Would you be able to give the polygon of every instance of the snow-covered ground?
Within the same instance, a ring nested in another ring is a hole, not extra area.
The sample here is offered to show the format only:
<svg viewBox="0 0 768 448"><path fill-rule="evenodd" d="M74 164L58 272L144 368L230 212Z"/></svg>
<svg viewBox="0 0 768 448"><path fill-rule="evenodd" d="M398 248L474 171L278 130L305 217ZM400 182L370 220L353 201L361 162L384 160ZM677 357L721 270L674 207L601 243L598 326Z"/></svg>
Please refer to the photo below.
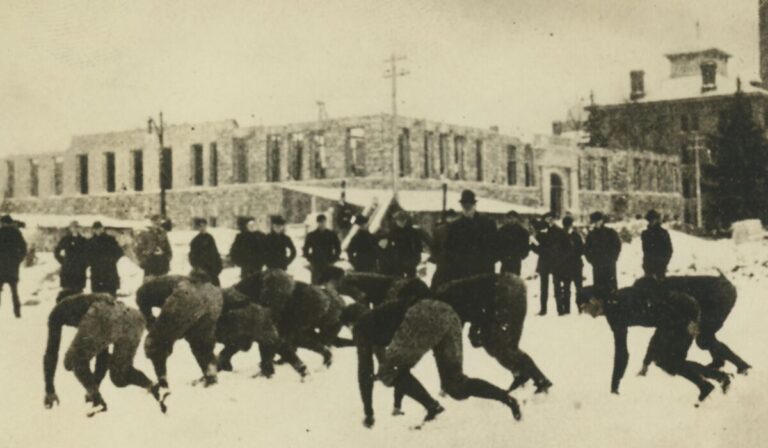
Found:
<svg viewBox="0 0 768 448"><path fill-rule="evenodd" d="M720 337L755 367L747 377L737 376L728 394L714 393L699 409L694 407L698 391L684 379L670 377L654 367L646 378L635 377L651 331L644 329L630 330L630 365L619 396L608 393L613 353L611 333L605 321L575 314L565 317L532 315L538 310L538 279L533 276L535 258L526 259L523 271L529 286L529 317L521 344L555 384L548 395L534 395L531 387L513 393L523 405L524 420L515 423L508 411L497 403L475 399L460 402L441 397L447 411L422 431L408 430L424 416L416 404L406 400L405 417L390 417L391 389L375 387L376 426L371 430L362 427L362 409L357 388L354 349L336 349L333 367L325 370L316 354L300 352L313 374L303 384L289 366L280 366L273 379L251 378L258 368L258 350L234 357L235 373L221 373L219 385L206 389L189 384L200 375L186 343L179 342L169 363L169 378L172 390L169 413L163 416L151 396L135 388L117 390L107 379L101 388L110 410L90 420L84 416L83 390L72 374L59 365L56 382L61 405L49 411L43 408L42 358L46 337L46 318L57 292L57 265L50 254L40 253L37 266L21 269L23 320L13 319L8 291L4 292L0 320L0 447L63 447L114 446L150 447L199 446L361 446L372 447L410 446L667 447L765 446L768 417L768 354L766 350L768 305L762 294L768 284L768 243L756 242L737 247L730 241L705 241L674 232L675 253L671 268L676 273L716 273L720 268L739 288L739 300ZM465 344L465 371L506 387L511 376L481 351ZM640 273L640 249L638 240L624 246L620 262L620 284L627 285ZM134 304L133 292L140 285L141 271L126 258L119 264L126 303ZM192 232L173 232L174 272L187 273L186 248ZM414 371L435 396L440 391L434 363L428 355ZM231 231L214 230L221 252L227 252L235 233ZM135 364L152 377L152 367L140 349ZM299 279L309 278L301 257L290 268ZM223 285L233 284L239 273L229 268L222 276ZM708 363L710 357L694 346L688 356ZM61 353L65 351L75 330L66 328ZM294 228L291 232L299 249L304 229Z"/></svg>

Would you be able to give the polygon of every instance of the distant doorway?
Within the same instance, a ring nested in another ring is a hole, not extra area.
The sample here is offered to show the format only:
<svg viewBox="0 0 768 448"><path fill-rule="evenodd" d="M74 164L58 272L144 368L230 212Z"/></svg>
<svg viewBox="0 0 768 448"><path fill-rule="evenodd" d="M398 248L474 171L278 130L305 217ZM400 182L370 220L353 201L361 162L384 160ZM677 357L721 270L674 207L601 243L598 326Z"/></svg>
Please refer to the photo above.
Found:
<svg viewBox="0 0 768 448"><path fill-rule="evenodd" d="M550 179L550 211L558 217L562 216L563 212L563 208L564 188L562 178L556 174L551 174Z"/></svg>

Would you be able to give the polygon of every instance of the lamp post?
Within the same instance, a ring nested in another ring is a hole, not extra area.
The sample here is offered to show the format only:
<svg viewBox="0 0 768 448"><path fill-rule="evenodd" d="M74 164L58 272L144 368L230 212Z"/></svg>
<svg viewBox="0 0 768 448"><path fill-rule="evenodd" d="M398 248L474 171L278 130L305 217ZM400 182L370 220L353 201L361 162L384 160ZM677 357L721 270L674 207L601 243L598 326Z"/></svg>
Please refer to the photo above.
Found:
<svg viewBox="0 0 768 448"><path fill-rule="evenodd" d="M150 117L147 123L147 132L150 133L155 132L158 137L159 144L160 182L160 214L165 219L167 215L166 210L166 185L167 181L164 168L165 164L164 137L164 129L163 114L160 110L158 121L156 122Z"/></svg>

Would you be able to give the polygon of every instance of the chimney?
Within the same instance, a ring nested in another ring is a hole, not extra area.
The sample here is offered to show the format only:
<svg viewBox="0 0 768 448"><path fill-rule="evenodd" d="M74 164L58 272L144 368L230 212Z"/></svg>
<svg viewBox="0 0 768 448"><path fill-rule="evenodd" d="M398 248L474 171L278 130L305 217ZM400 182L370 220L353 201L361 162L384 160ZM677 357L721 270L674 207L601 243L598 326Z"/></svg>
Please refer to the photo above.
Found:
<svg viewBox="0 0 768 448"><path fill-rule="evenodd" d="M641 99L645 96L644 79L644 71L640 70L635 70L630 72L631 90L630 99L633 101Z"/></svg>
<svg viewBox="0 0 768 448"><path fill-rule="evenodd" d="M701 92L703 93L715 90L717 88L716 84L717 64L711 61L703 62L700 67L701 69L702 83Z"/></svg>
<svg viewBox="0 0 768 448"><path fill-rule="evenodd" d="M490 127L491 132L498 133L500 132L499 126L495 125L491 126Z"/></svg>
<svg viewBox="0 0 768 448"><path fill-rule="evenodd" d="M563 130L563 122L561 121L553 121L552 124L552 134L556 136L558 136L562 134Z"/></svg>
<svg viewBox="0 0 768 448"><path fill-rule="evenodd" d="M759 0L759 44L760 72L761 80L764 86L768 85L768 2L763 0Z"/></svg>

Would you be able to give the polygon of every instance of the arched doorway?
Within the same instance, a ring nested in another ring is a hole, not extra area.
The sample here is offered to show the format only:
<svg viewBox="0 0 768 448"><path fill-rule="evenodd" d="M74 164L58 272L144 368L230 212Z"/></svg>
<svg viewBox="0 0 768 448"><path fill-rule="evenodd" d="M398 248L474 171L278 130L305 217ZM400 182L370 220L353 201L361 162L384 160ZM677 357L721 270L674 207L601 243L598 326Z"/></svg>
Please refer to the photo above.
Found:
<svg viewBox="0 0 768 448"><path fill-rule="evenodd" d="M558 217L562 216L563 212L564 185L561 177L557 174L550 174L550 211Z"/></svg>

